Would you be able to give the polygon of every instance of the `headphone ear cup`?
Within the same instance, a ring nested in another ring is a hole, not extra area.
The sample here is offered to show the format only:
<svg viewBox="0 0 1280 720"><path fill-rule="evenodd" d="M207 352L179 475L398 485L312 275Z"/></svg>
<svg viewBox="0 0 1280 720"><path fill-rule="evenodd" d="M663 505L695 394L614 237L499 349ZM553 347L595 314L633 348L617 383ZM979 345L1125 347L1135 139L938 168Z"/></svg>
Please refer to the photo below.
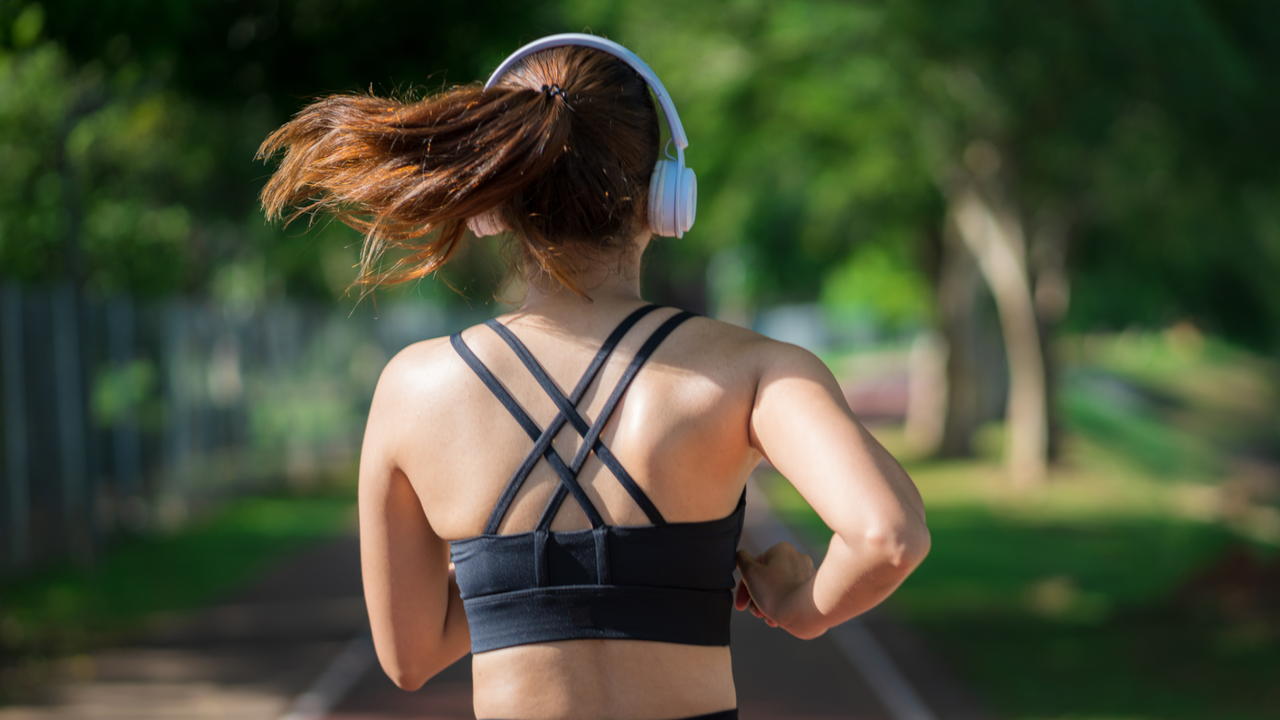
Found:
<svg viewBox="0 0 1280 720"><path fill-rule="evenodd" d="M696 219L697 189L696 175L692 169L686 167L681 169L680 176L680 181L677 191L677 206L676 211L677 225L677 235L680 236L691 229Z"/></svg>
<svg viewBox="0 0 1280 720"><path fill-rule="evenodd" d="M654 235L665 236L669 235L664 230L665 209L663 202L665 196L664 187L666 177L665 166L669 161L659 159L656 164L650 182L648 203L649 229Z"/></svg>
<svg viewBox="0 0 1280 720"><path fill-rule="evenodd" d="M657 161L650 184L649 203L649 225L652 232L660 236L670 237L678 235L677 193L679 182L679 170L677 161L662 159Z"/></svg>

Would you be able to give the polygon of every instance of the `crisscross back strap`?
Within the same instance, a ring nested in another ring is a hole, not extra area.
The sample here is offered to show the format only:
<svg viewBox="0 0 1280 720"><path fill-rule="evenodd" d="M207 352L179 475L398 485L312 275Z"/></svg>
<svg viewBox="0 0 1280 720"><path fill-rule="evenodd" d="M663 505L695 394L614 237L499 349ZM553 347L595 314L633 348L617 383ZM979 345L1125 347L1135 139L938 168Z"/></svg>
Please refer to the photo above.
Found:
<svg viewBox="0 0 1280 720"><path fill-rule="evenodd" d="M577 402L565 397L558 387L519 339L508 328L494 320L488 320L487 324L508 344L559 409L558 421L563 424L562 418L567 418L580 435L585 438L591 427L576 409ZM653 524L663 524L666 520L599 438L592 449L642 510ZM570 469L576 475L582 469L571 464Z"/></svg>
<svg viewBox="0 0 1280 720"><path fill-rule="evenodd" d="M563 412L558 413L545 430L539 431L537 426L492 374L469 349L458 333L451 337L451 343L455 349L535 442L533 447L507 483L486 524L485 534L496 534L501 521L518 492L540 457L545 457L561 480L556 493L572 492L594 527L601 527L604 523L576 481L577 471L570 471L550 445L568 418ZM641 319L660 306L647 305L631 313L613 330L599 350L570 395L572 406L579 402L605 363L627 332Z"/></svg>
<svg viewBox="0 0 1280 720"><path fill-rule="evenodd" d="M600 440L600 435L632 381L657 348L680 324L693 317L693 313L682 311L667 320L646 340L630 363L593 424L589 427L579 448L569 467L574 474L580 471L589 453L597 448L604 447ZM617 476L619 480L655 524L666 523L647 497L619 465L622 474ZM548 504L539 522L538 529L548 528L565 498L565 488L559 487Z"/></svg>
<svg viewBox="0 0 1280 720"><path fill-rule="evenodd" d="M451 337L451 344L468 365L477 373L485 384L513 416L530 437L536 441L541 433L540 429L515 400L463 342L458 333ZM603 520L574 478L574 474L570 471L553 448L548 447L545 458L578 502L594 528L603 526Z"/></svg>

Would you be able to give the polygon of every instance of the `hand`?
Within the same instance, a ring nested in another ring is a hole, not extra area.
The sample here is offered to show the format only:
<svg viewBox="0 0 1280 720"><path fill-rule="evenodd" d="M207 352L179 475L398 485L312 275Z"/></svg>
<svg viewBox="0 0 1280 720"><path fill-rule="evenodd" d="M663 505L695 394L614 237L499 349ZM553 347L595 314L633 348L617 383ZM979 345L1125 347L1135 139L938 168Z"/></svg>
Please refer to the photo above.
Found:
<svg viewBox="0 0 1280 720"><path fill-rule="evenodd" d="M735 593L735 607L739 610L749 609L754 616L763 620L771 627L786 626L784 607L790 595L802 586L806 585L815 574L815 567L810 557L797 551L791 544L784 542L776 545L754 558L747 551L739 550L735 558L742 577Z"/></svg>

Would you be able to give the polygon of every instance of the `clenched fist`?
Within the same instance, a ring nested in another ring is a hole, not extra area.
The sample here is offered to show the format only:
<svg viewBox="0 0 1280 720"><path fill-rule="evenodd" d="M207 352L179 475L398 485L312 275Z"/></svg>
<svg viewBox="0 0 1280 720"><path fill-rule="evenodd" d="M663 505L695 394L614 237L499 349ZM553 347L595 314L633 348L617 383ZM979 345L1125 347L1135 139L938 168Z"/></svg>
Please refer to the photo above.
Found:
<svg viewBox="0 0 1280 720"><path fill-rule="evenodd" d="M815 574L815 569L812 559L807 555L801 553L789 543L783 541L754 558L747 551L739 550L735 558L742 577L735 594L735 607L739 610L749 609L753 615L764 620L769 626L789 629L794 598L798 591L807 586Z"/></svg>

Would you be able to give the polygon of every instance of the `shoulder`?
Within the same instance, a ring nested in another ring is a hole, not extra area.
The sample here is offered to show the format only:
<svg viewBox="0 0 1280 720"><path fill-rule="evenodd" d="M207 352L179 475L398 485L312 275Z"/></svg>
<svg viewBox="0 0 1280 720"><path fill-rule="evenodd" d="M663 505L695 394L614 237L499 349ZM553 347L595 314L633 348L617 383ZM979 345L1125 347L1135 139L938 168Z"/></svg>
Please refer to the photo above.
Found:
<svg viewBox="0 0 1280 720"><path fill-rule="evenodd" d="M700 356L712 367L731 368L757 381L761 381L783 374L796 374L815 379L830 376L830 372L824 362L810 351L796 345L772 339L746 328L697 315L685 323L687 330L676 338L682 351Z"/></svg>
<svg viewBox="0 0 1280 720"><path fill-rule="evenodd" d="M379 379L379 391L407 392L428 389L441 371L447 372L457 356L451 346L449 337L440 337L411 344L398 352L386 365Z"/></svg>
<svg viewBox="0 0 1280 720"><path fill-rule="evenodd" d="M448 402L471 372L451 345L450 338L446 336L414 343L397 353L387 364L380 375L370 412L371 419L378 415L390 415L403 418L431 413L442 407L448 407Z"/></svg>

